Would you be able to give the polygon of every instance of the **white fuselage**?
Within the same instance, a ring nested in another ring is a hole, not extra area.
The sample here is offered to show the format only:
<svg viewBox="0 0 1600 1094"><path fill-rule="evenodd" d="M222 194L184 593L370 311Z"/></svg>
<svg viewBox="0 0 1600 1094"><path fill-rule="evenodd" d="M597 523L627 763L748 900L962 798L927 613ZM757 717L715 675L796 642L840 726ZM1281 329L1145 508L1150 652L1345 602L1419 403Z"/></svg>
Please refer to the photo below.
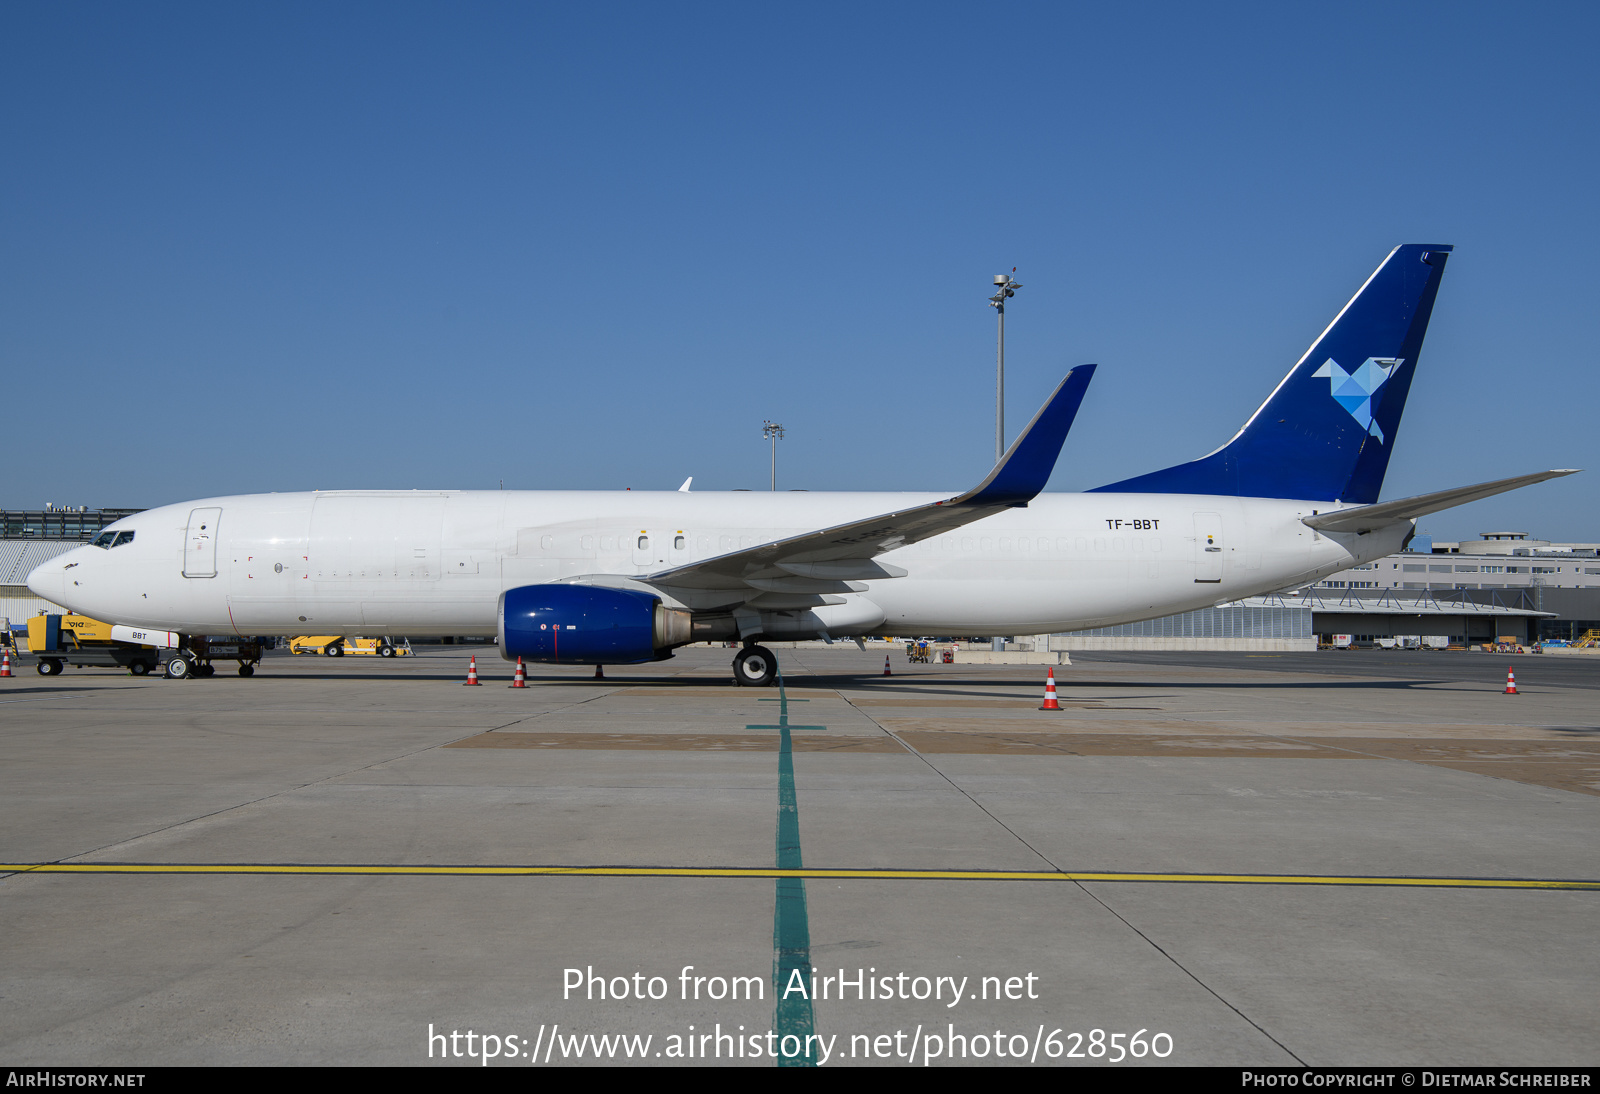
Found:
<svg viewBox="0 0 1600 1094"><path fill-rule="evenodd" d="M76 549L33 571L29 587L47 599L108 623L193 634L494 635L499 595L507 588L600 575L637 578L792 535L938 500L948 495L860 493L326 491L213 498L143 511L110 527L136 533L125 545ZM1402 521L1362 536L1317 534L1299 518L1340 508L1338 504L1214 496L1088 493L1039 495L1029 504L877 557L908 572L904 577L875 580L812 615L780 614L754 590L667 590L664 598L703 617L746 605L773 620L768 636L810 637L819 619L833 636L877 633L980 635L1031 634L1104 626L1170 614L1299 584L1396 551L1412 526Z"/></svg>

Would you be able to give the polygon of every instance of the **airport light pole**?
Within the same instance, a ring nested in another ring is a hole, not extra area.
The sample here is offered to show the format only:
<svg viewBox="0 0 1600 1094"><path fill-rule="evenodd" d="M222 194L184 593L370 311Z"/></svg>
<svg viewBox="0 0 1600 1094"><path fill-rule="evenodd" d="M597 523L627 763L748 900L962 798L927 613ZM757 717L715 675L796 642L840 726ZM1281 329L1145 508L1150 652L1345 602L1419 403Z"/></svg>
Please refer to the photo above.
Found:
<svg viewBox="0 0 1600 1094"><path fill-rule="evenodd" d="M997 291L989 299L990 305L996 309L998 314L996 416L995 464L999 464L1005 452L1004 405L1004 324L1006 300L1014 295L1016 289L1022 287L1020 282L1016 282L1010 274L994 275L993 282ZM996 636L992 641L992 652L1004 652L1004 639Z"/></svg>
<svg viewBox="0 0 1600 1094"><path fill-rule="evenodd" d="M1011 275L1004 274L993 277L993 283L996 288L995 294L989 298L990 305L996 309L998 315L996 418L996 444L995 463L999 463L1005 452L1004 405L1004 333L1005 301L1014 295L1016 289L1022 287L1021 283L1015 281Z"/></svg>
<svg viewBox="0 0 1600 1094"><path fill-rule="evenodd" d="M776 445L779 440L783 439L785 432L783 425L764 420L763 429L763 436L771 441L772 454L771 459L771 481L770 490L775 492Z"/></svg>

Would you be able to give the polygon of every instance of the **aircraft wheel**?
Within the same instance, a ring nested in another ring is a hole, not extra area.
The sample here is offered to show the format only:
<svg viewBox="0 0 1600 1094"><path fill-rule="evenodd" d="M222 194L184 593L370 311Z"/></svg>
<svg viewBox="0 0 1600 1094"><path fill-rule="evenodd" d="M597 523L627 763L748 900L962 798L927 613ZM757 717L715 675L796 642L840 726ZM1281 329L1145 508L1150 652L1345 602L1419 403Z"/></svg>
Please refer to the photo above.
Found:
<svg viewBox="0 0 1600 1094"><path fill-rule="evenodd" d="M744 647L732 662L736 685L757 687L770 686L775 682L777 673L777 660L770 650L758 645Z"/></svg>
<svg viewBox="0 0 1600 1094"><path fill-rule="evenodd" d="M238 669L239 676L244 677L250 677L254 675L254 666L250 664L241 664Z"/></svg>
<svg viewBox="0 0 1600 1094"><path fill-rule="evenodd" d="M165 676L170 679L185 679L192 675L194 667L188 659L174 654L165 662Z"/></svg>

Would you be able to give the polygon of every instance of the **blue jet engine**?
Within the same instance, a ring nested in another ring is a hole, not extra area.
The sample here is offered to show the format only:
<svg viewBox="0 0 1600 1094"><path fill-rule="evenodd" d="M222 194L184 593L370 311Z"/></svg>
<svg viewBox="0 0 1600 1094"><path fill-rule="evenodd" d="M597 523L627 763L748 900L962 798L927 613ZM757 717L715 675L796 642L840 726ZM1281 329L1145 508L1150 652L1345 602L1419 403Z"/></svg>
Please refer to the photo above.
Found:
<svg viewBox="0 0 1600 1094"><path fill-rule="evenodd" d="M690 612L665 607L658 596L638 590L571 584L538 584L511 589L502 594L499 609L499 641L502 658L551 663L621 664L663 659L672 647L690 642Z"/></svg>

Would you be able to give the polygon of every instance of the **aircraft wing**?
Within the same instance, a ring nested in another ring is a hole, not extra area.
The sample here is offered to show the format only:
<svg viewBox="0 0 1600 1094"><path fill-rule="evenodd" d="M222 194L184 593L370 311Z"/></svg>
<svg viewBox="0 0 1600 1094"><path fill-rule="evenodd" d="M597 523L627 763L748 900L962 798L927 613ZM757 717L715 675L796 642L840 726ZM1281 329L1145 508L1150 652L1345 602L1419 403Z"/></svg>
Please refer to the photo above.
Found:
<svg viewBox="0 0 1600 1094"><path fill-rule="evenodd" d="M1535 483L1576 473L1576 469L1552 470L1468 486L1306 517L1301 521L1307 526L1322 531L1364 534L1376 528L1440 511Z"/></svg>
<svg viewBox="0 0 1600 1094"><path fill-rule="evenodd" d="M708 589L758 588L767 591L822 593L856 591L848 582L904 576L905 570L873 561L875 556L935 536L1013 507L1023 507L1046 486L1096 366L1092 364L1072 368L982 484L957 497L782 539L642 577L650 585Z"/></svg>

